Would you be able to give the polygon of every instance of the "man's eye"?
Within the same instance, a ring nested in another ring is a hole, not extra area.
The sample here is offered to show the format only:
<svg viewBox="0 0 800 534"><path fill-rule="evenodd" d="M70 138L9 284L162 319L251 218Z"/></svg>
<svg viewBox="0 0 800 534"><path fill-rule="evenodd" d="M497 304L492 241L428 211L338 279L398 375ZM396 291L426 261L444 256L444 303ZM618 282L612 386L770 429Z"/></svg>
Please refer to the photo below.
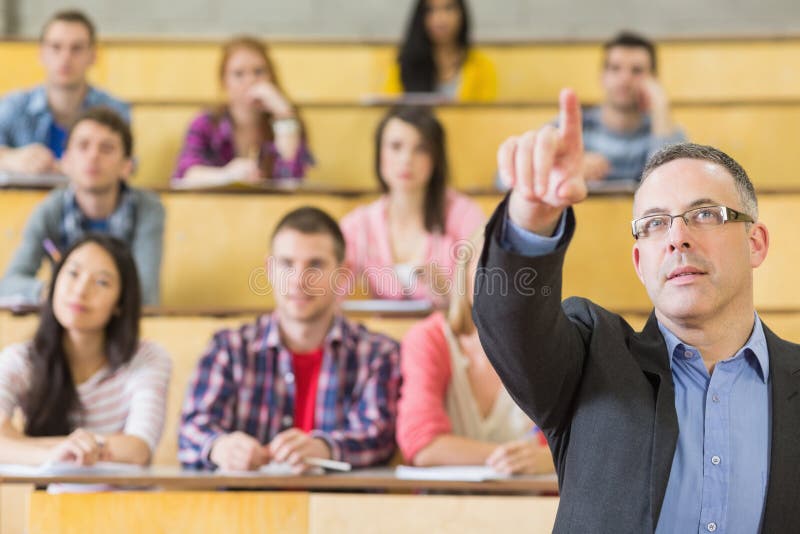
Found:
<svg viewBox="0 0 800 534"><path fill-rule="evenodd" d="M706 209L705 210L701 210L697 212L696 213L696 217L699 219L706 219L713 218L714 214L712 210Z"/></svg>
<svg viewBox="0 0 800 534"><path fill-rule="evenodd" d="M696 211L693 218L700 223L722 223L721 216L719 210L708 208L710 209L703 209Z"/></svg>

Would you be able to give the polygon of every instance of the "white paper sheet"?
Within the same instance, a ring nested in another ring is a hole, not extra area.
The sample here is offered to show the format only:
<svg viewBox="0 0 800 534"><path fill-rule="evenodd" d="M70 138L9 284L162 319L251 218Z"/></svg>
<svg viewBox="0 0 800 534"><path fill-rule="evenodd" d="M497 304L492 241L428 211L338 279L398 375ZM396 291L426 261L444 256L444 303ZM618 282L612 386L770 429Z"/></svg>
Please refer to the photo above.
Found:
<svg viewBox="0 0 800 534"><path fill-rule="evenodd" d="M28 476L32 477L87 475L123 475L142 472L145 469L138 465L109 462L99 462L91 466L84 466L68 463L48 463L37 466L20 465L12 464L0 464L0 474L11 476Z"/></svg>
<svg viewBox="0 0 800 534"><path fill-rule="evenodd" d="M476 482L491 480L497 480L510 478L509 476L497 472L490 467L484 466L448 466L426 467L417 467L400 465L395 468L395 475L398 479L409 480L428 480L451 481Z"/></svg>

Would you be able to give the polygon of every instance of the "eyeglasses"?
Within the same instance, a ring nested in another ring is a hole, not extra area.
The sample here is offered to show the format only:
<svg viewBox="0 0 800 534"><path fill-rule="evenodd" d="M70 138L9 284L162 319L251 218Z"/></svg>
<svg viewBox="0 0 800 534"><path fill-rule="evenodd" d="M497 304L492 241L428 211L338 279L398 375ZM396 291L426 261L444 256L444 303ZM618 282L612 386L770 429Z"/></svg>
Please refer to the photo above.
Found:
<svg viewBox="0 0 800 534"><path fill-rule="evenodd" d="M674 219L681 218L689 229L708 229L720 226L729 222L755 222L753 218L745 214L724 206L705 206L689 210L679 215L659 214L642 217L631 222L632 233L635 240L664 234L670 229Z"/></svg>

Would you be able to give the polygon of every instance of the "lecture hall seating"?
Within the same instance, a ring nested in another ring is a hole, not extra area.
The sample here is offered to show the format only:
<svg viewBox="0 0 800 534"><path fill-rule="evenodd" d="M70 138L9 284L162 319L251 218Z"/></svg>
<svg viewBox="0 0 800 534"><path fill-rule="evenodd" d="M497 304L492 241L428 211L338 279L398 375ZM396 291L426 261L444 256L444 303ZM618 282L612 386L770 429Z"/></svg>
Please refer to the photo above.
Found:
<svg viewBox="0 0 800 534"><path fill-rule="evenodd" d="M760 191L797 191L800 156L794 148L800 127L800 74L795 67L800 53L800 39L722 39L666 42L659 47L660 76L673 102L675 118L693 140L721 146L742 162ZM162 285L165 305L188 310L220 305L268 308L272 299L254 294L247 283L250 274L262 264L268 233L281 214L304 203L317 203L338 217L369 197L342 197L161 193L168 212ZM380 92L385 71L396 51L389 45L278 42L271 47L284 86L301 107L320 166L311 173L313 179L339 186L372 187L372 133L385 107L363 105L362 96ZM496 146L506 136L549 121L556 113L555 98L562 85L573 86L586 103L600 99L598 79L601 54L598 44L520 43L481 46L498 65L500 101L493 105L444 107L438 111L447 129L454 185L462 189L487 187L491 183ZM219 53L217 41L106 40L91 75L95 83L131 101L139 162L136 185L162 187L167 184L187 123L195 113L220 99L215 70ZM577 209L579 229L566 263L565 294L584 294L613 309L625 310L636 327L643 323L650 305L628 259L632 241L629 235L630 197L595 197ZM793 278L798 254L794 245L796 229L789 215L800 208L799 194L761 194L761 215L771 229L772 247L768 260L756 273L755 298L763 320L781 336L800 342L800 290L782 281ZM175 360L167 428L155 462L174 465L177 415L188 377L213 331L251 319L251 314L219 318L188 314L184 316L150 317L143 321L143 334L164 344ZM0 265L5 266L19 239L23 223L43 192L0 190ZM0 78L0 93L41 81L35 41L0 42L5 68L16 76ZM2 488L0 505L3 532L16 532L28 497L28 488ZM33 315L19 318L0 311L0 341L2 345L29 337L36 323ZM367 317L369 326L399 337L414 321ZM330 520L354 511L329 498L324 505ZM488 213L500 198L495 195L476 196ZM226 255L211 254L224 245Z"/></svg>
<svg viewBox="0 0 800 534"><path fill-rule="evenodd" d="M694 141L720 146L742 162L760 188L782 189L799 187L794 171L800 164L800 155L791 147L800 132L800 75L794 67L800 54L800 39L713 40L664 42L660 47L660 76L672 100L675 117ZM320 164L309 176L334 183L367 186L374 185L372 169L372 132L384 108L361 105L363 96L380 92L384 73L394 54L392 46L380 44L284 43L271 46L277 67L288 93L300 106L309 127L312 146ZM446 107L439 111L448 131L454 184L461 188L485 187L491 184L496 145L509 134L542 124L555 116L558 88L571 85L587 103L599 100L600 43L561 44L555 43L521 43L481 46L496 63L499 75L499 100L495 105ZM107 40L101 43L101 53L91 75L95 83L131 101L140 167L135 180L141 185L164 186L168 182L188 122L196 112L217 102L220 95L216 72L218 41ZM0 80L0 94L15 87L37 84L41 78L34 41L0 42L0 52L17 75ZM344 148L340 140L346 137L351 141Z"/></svg>
<svg viewBox="0 0 800 534"><path fill-rule="evenodd" d="M370 200L373 196L240 194L166 192L161 194L167 213L162 274L162 306L186 310L223 307L234 308L267 308L272 306L272 299L267 288L263 268L270 232L282 215L301 205L318 205L338 218L357 205ZM566 260L564 295L584 295L612 309L638 310L650 308L647 296L635 274L630 257L633 240L630 234L631 196L594 196L577 207L578 229ZM760 310L796 310L800 301L800 287L784 283L795 275L794 270L800 260L794 219L785 215L800 211L800 194L764 194L760 198L760 216L771 231L771 248L767 260L755 273L755 301ZM45 193L41 191L0 190L0 205L10 207L0 211L0 265L6 265L20 241L23 226L29 212ZM500 199L499 194L473 196L489 215Z"/></svg>

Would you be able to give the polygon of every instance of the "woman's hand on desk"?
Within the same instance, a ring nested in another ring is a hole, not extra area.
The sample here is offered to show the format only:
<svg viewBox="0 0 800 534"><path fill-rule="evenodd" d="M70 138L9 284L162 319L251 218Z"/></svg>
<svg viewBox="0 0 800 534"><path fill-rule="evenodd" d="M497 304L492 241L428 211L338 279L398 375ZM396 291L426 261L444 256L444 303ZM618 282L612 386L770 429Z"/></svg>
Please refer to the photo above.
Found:
<svg viewBox="0 0 800 534"><path fill-rule="evenodd" d="M553 472L554 466L550 451L547 447L540 444L535 440L525 439L506 443L499 446L491 453L485 463L499 473L508 474L540 474Z"/></svg>
<svg viewBox="0 0 800 534"><path fill-rule="evenodd" d="M54 446L48 458L48 462L68 462L80 465L91 465L104 459L102 454L103 450L103 446L94 434L82 429L78 429L74 431L61 442Z"/></svg>
<svg viewBox="0 0 800 534"><path fill-rule="evenodd" d="M234 433L222 435L215 440L210 453L210 460L221 469L232 471L245 471L257 469L270 461L270 454L267 446L261 444L254 438L242 432L234 432Z"/></svg>

